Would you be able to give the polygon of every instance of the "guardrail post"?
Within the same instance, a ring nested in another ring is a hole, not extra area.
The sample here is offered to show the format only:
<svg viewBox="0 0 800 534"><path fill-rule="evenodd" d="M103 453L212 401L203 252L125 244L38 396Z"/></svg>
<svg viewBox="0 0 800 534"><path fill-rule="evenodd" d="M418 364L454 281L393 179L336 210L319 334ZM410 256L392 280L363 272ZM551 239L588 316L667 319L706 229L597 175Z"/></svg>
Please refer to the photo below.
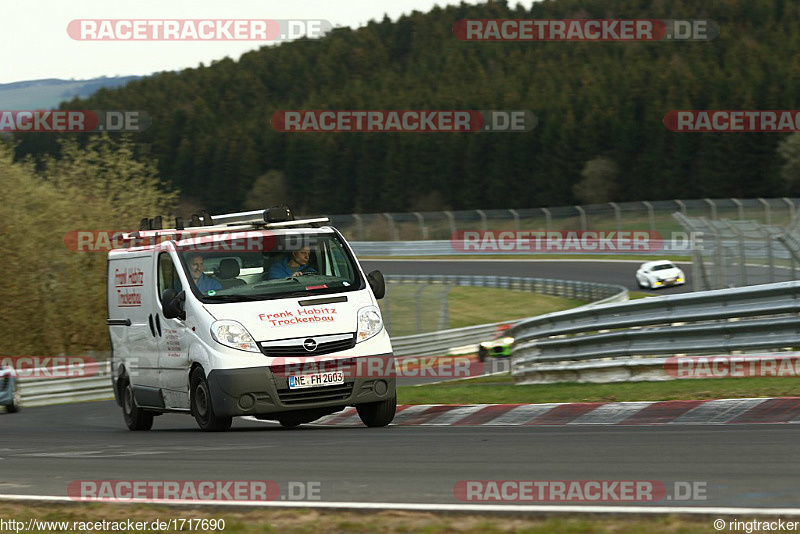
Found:
<svg viewBox="0 0 800 534"><path fill-rule="evenodd" d="M676 199L673 201L677 204L684 216L688 215L687 214L686 206L685 205L681 200Z"/></svg>
<svg viewBox="0 0 800 534"><path fill-rule="evenodd" d="M399 241L399 235L396 228L393 217L390 213L382 213L387 220L389 224L390 228L391 240L395 241Z"/></svg>
<svg viewBox="0 0 800 534"><path fill-rule="evenodd" d="M621 232L622 231L621 224L621 211L618 205L614 202L610 202L608 203L614 210L615 214L616 228L617 232Z"/></svg>
<svg viewBox="0 0 800 534"><path fill-rule="evenodd" d="M574 206L578 211L580 215L581 224L581 228L582 232L587 230L587 226L586 213L583 207L578 205L577 205L575 206Z"/></svg>

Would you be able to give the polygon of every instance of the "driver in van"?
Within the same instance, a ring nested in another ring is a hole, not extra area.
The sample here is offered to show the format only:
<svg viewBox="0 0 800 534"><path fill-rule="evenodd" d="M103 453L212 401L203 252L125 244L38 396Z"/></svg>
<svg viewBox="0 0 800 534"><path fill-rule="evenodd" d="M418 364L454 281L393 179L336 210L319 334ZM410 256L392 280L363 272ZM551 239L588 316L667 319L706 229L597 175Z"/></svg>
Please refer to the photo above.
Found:
<svg viewBox="0 0 800 534"><path fill-rule="evenodd" d="M298 250L294 251L287 255L280 261L272 265L268 273L268 279L279 279L288 278L309 273L316 273L316 270L309 266L310 252L309 247L303 247Z"/></svg>
<svg viewBox="0 0 800 534"><path fill-rule="evenodd" d="M222 289L222 284L218 281L204 274L204 260L202 254L198 253L195 253L188 256L187 260L191 276L199 291L204 294L211 290L217 290Z"/></svg>

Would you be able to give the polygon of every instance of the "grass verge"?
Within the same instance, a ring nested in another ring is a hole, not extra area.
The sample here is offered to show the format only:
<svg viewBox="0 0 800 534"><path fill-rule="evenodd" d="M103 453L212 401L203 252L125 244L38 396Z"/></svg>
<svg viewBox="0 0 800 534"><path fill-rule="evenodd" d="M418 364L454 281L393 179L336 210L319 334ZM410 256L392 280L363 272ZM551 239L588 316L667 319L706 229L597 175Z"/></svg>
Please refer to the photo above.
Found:
<svg viewBox="0 0 800 534"><path fill-rule="evenodd" d="M441 532L471 534L476 533L564 533L568 534L617 533L649 534L653 532L676 533L707 533L713 530L713 519L693 516L613 517L594 515L534 516L530 514L523 516L467 514L439 514L427 512L388 511L378 512L334 511L310 509L249 509L172 507L153 505L92 504L61 505L53 503L38 505L3 503L0 507L0 518L26 522L32 518L44 521L69 521L68 529L51 529L50 532L97 532L97 529L83 530L72 528L73 522L124 521L128 520L151 523L155 520L166 521L173 519L225 519L224 534L244 534L268 532L329 533L363 533L382 532L399 533L416 532L437 533ZM175 528L158 532L178 532ZM155 532L149 529L138 532ZM183 532L189 531L184 524Z"/></svg>
<svg viewBox="0 0 800 534"><path fill-rule="evenodd" d="M573 308L587 302L522 291L479 287L447 286L443 284L388 284L387 297L379 302L387 331L394 337L437 330L513 320Z"/></svg>

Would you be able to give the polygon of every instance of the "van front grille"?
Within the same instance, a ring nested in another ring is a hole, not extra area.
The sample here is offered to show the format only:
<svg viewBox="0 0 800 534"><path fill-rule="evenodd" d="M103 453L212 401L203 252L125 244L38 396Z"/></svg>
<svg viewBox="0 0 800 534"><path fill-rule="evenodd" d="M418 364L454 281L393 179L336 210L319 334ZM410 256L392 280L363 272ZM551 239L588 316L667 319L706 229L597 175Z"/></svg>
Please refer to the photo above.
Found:
<svg viewBox="0 0 800 534"><path fill-rule="evenodd" d="M302 357L324 355L351 349L355 346L355 333L338 335L298 338L273 342L263 342L259 343L260 349L264 355L272 357L285 357L289 356ZM304 345L308 339L313 339L316 344L316 349L312 351L307 350Z"/></svg>

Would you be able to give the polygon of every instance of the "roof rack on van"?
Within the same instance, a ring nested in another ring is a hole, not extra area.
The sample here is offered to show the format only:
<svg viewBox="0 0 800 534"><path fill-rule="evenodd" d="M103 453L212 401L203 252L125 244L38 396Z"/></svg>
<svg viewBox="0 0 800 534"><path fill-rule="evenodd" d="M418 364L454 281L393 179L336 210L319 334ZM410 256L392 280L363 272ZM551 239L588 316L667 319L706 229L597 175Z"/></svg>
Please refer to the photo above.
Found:
<svg viewBox="0 0 800 534"><path fill-rule="evenodd" d="M177 239L181 239L183 235L189 235L252 230L256 229L287 228L298 226L306 226L317 227L330 222L329 218L323 217L295 220L291 210L284 206L252 211L211 216L206 211L201 215L193 214L189 226L184 226L182 217L176 217L175 229L162 229L162 218L159 216L152 219L143 218L140 223L140 230L122 236L122 241L148 237L158 237L170 235L175 235Z"/></svg>

